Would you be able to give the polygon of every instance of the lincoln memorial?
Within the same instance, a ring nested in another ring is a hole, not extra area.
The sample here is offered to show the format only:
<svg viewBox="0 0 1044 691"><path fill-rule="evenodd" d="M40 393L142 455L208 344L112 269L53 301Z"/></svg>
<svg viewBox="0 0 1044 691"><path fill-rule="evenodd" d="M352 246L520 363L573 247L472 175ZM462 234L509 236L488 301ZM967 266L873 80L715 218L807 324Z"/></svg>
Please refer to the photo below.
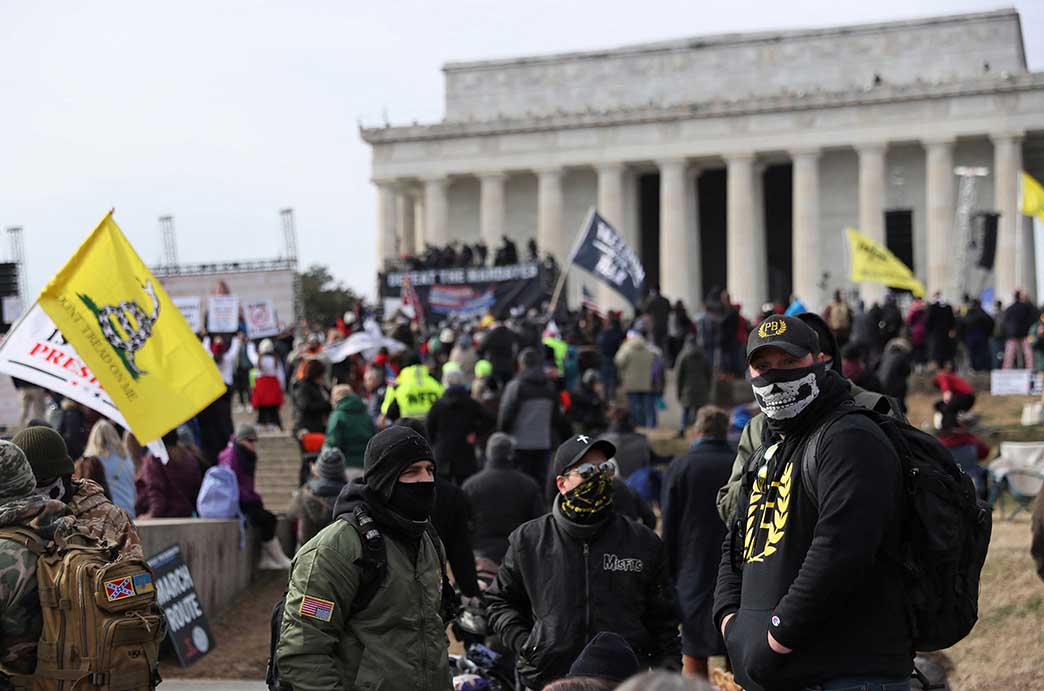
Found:
<svg viewBox="0 0 1044 691"><path fill-rule="evenodd" d="M445 64L445 117L438 123L362 128L361 135L373 148L372 179L378 191L378 261L455 241L497 246L504 235L522 244L535 237L539 248L565 262L588 210L595 206L641 256L650 284L660 284L665 295L696 308L711 288L726 288L749 315L769 300L785 301L794 293L812 309L823 306L834 289L858 289L867 301L881 298L883 286L849 284L844 227L853 227L889 248L912 268L927 288L957 300L965 287L957 232L961 166L979 171L964 207L999 214L992 284L1006 302L1015 288L1036 286L1032 223L1018 212L1021 169L1044 181L1044 74L1028 71L1019 16L1014 10L829 28L715 35L593 51ZM579 269L569 283L574 307L584 282L610 308L621 302Z"/></svg>

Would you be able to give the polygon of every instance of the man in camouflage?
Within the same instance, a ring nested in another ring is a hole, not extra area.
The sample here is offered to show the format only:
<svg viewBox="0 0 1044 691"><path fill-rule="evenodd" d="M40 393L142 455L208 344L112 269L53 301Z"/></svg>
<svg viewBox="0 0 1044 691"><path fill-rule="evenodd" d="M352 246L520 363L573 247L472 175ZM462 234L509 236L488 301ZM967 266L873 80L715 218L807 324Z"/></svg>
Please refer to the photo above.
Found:
<svg viewBox="0 0 1044 691"><path fill-rule="evenodd" d="M2 535L4 530L15 528L29 528L45 539L51 539L55 533L73 530L73 517L65 504L35 494L36 481L31 468L22 450L10 442L0 441L0 689L9 688L7 676L32 674L36 668L37 643L43 629L36 573L36 555L22 544Z"/></svg>
<svg viewBox="0 0 1044 691"><path fill-rule="evenodd" d="M50 499L64 502L75 517L78 530L98 539L103 539L115 546L121 556L144 558L138 535L131 519L127 513L108 499L100 485L90 479L72 480L74 467L63 438L59 433L49 427L37 426L20 431L11 442L23 451L31 467L36 480L36 493Z"/></svg>

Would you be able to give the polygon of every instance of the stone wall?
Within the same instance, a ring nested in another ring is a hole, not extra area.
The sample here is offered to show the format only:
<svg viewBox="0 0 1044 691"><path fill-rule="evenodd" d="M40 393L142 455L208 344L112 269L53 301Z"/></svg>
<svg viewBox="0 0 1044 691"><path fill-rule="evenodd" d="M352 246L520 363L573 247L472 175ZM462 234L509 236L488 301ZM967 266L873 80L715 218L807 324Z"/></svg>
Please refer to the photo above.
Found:
<svg viewBox="0 0 1044 691"><path fill-rule="evenodd" d="M878 78L893 85L974 78L989 74L1026 72L1018 16L1013 9L996 12L823 29L708 36L601 51L451 64L445 66L446 121L491 120L522 117L733 100L791 92L833 92L864 88Z"/></svg>
<svg viewBox="0 0 1044 691"><path fill-rule="evenodd" d="M248 528L245 547L240 548L240 531L238 521L203 519L148 519L135 522L147 559L176 544L181 546L182 554L192 576L199 599L208 617L212 617L228 606L250 586L257 572L254 566L257 562L259 553L259 542L256 531ZM286 519L281 518L277 530L287 555L293 554L290 525Z"/></svg>

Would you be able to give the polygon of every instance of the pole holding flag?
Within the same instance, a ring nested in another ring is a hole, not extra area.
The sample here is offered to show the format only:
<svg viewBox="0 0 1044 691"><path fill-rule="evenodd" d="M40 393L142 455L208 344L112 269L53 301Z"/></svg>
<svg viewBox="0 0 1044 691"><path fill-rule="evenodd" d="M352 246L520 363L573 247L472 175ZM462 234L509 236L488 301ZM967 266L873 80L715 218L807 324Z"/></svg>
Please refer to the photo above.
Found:
<svg viewBox="0 0 1044 691"><path fill-rule="evenodd" d="M134 250L113 219L111 210L42 291L37 301L121 413L135 436L143 440L155 440L202 410L227 390L210 354L204 350L176 306Z"/></svg>
<svg viewBox="0 0 1044 691"><path fill-rule="evenodd" d="M850 279L854 282L868 282L881 284L893 288L909 290L917 297L924 297L925 288L909 268L898 259L893 253L870 238L851 228L846 228L850 254Z"/></svg>

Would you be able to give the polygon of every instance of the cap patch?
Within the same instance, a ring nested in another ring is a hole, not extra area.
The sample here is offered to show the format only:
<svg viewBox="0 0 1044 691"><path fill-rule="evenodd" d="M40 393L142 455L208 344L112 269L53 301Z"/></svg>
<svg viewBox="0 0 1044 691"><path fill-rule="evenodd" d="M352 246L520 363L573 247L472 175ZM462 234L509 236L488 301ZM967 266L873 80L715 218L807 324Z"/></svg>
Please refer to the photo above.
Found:
<svg viewBox="0 0 1044 691"><path fill-rule="evenodd" d="M762 322L758 329L758 333L759 337L764 338L781 335L787 331L787 323L781 319L769 319Z"/></svg>

